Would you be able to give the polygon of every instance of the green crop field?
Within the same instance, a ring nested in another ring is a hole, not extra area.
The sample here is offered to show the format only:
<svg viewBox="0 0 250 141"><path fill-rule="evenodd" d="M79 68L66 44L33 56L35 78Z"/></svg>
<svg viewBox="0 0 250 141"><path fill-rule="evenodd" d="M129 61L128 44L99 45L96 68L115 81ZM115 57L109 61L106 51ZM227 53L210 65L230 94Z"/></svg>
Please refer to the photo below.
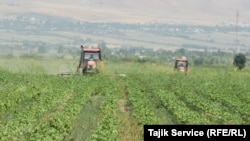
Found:
<svg viewBox="0 0 250 141"><path fill-rule="evenodd" d="M94 141L104 141L108 140L117 141L134 141L143 140L143 124L250 124L250 72L249 68L245 68L241 71L235 72L231 66L227 67L199 67L191 66L191 70L187 75L178 73L174 71L171 65L166 65L146 63L126 62L105 62L106 74L110 74L121 73L126 75L125 77L99 74L92 76L87 76L75 75L68 77L61 77L53 74L58 71L63 63L68 63L65 68L69 67L68 71L75 70L75 60L67 62L58 60L44 60L40 61L29 59L18 60L10 59L0 60L0 130L0 140L9 141L21 140L22 141L32 140L37 141L49 141L70 140L81 141L85 140Z"/></svg>

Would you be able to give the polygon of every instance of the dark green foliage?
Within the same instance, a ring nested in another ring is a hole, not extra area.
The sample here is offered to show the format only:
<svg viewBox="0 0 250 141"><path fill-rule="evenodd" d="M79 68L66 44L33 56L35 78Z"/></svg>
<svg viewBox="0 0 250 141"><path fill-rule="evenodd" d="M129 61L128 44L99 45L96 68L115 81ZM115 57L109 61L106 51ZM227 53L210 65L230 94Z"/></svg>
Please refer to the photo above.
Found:
<svg viewBox="0 0 250 141"><path fill-rule="evenodd" d="M205 63L205 59L202 57L198 57L200 58L195 58L194 60L194 64L197 65L204 65Z"/></svg>
<svg viewBox="0 0 250 141"><path fill-rule="evenodd" d="M234 65L240 70L244 68L245 67L246 59L245 55L241 53L240 53L236 55L234 59Z"/></svg>

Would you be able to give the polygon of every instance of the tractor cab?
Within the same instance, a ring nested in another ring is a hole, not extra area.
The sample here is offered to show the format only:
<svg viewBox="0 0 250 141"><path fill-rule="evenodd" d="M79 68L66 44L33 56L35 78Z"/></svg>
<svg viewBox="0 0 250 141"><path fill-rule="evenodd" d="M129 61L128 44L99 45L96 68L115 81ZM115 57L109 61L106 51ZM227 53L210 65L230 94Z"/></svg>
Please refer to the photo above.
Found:
<svg viewBox="0 0 250 141"><path fill-rule="evenodd" d="M182 72L188 72L188 61L186 57L181 57L183 58L177 59L175 61L175 67L174 68L179 71Z"/></svg>
<svg viewBox="0 0 250 141"><path fill-rule="evenodd" d="M82 50L81 51L81 55L79 63L78 70L77 70L78 72L80 68L82 69L82 73L84 74L89 73L98 73L100 71L102 62L102 56L101 52L102 53L100 48L83 48L83 46L81 46Z"/></svg>

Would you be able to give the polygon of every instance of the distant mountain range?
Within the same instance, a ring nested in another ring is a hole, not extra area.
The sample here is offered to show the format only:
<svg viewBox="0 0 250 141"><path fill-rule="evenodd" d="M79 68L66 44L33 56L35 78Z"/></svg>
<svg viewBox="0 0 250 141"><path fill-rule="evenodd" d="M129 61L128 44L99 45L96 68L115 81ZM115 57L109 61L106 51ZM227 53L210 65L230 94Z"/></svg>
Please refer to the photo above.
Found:
<svg viewBox="0 0 250 141"><path fill-rule="evenodd" d="M111 22L134 23L145 23L149 22L160 23L191 24L206 25L214 25L219 24L225 21L234 22L236 21L236 17L237 9L239 12L239 21L246 22L250 22L250 0L151 0L153 1L145 0L76 0L36 0L32 1L28 0L1 0L0 5L0 13L3 14L12 13L31 12L61 16L69 17L84 21L97 22Z"/></svg>

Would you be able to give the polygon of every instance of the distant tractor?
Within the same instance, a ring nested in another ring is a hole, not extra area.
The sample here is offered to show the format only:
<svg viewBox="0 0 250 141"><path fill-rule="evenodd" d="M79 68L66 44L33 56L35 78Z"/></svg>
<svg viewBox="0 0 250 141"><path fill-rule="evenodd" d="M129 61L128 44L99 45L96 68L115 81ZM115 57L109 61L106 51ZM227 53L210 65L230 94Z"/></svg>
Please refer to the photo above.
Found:
<svg viewBox="0 0 250 141"><path fill-rule="evenodd" d="M102 54L102 50L99 48L84 48L82 45L81 48L81 54L79 64L77 68L77 72L79 72L80 69L82 69L82 73L85 74L91 74L98 73L103 71L103 65Z"/></svg>
<svg viewBox="0 0 250 141"><path fill-rule="evenodd" d="M189 71L188 60L186 57L181 57L183 58L177 59L175 61L175 67L174 65L175 70L177 70L181 72L188 72Z"/></svg>

